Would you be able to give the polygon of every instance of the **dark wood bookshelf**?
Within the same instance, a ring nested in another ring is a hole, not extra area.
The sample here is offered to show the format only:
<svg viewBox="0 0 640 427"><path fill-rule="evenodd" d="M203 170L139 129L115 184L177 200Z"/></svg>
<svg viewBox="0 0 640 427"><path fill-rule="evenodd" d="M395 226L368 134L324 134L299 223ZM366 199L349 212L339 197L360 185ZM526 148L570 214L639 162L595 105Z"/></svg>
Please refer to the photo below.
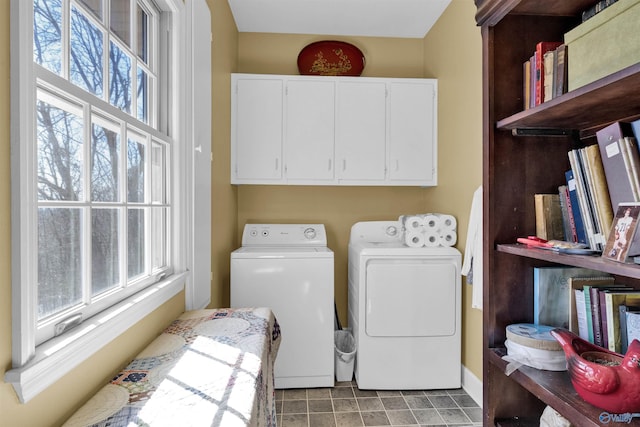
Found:
<svg viewBox="0 0 640 427"><path fill-rule="evenodd" d="M566 371L552 372L522 366L510 375L505 374L507 363L504 359L507 324L533 323L533 268L543 266L564 265L593 269L612 274L616 280L640 289L640 265L613 262L596 255L568 255L515 243L517 238L535 234L534 193L557 193L559 185L566 184L565 172L570 169L567 152L595 142L594 132L615 121L629 121L640 117L640 63L631 66L523 112L523 63L528 60L539 41L562 41L565 33L580 24L582 12L595 4L597 0L476 0L476 22L481 27L483 56L483 288L483 401L484 425L517 426L538 425L545 406L551 406L576 426L598 426L602 410L585 402L576 394ZM640 419L634 418L630 424L640 426Z"/></svg>

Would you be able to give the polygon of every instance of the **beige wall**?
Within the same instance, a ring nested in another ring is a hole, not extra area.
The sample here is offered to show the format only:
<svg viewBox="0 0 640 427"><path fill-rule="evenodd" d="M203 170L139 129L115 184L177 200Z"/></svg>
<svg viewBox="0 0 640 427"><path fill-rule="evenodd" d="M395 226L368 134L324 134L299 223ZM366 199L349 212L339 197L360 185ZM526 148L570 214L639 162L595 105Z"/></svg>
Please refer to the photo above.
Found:
<svg viewBox="0 0 640 427"><path fill-rule="evenodd" d="M0 381L0 425L15 427L59 426L91 395L101 387L165 327L184 310L184 293L180 293L56 383L26 404L20 404L10 384ZM229 185L229 74L234 70L236 59L237 31L226 0L207 0L212 11L213 25L213 93L214 97L213 118L213 198L215 202L213 209L213 263L214 283L212 287L212 306L222 306L228 299L228 259L230 250L235 244L236 214L235 189ZM9 61L9 0L0 0L0 379L11 366L11 338L10 207Z"/></svg>
<svg viewBox="0 0 640 427"><path fill-rule="evenodd" d="M472 194L481 183L481 36L474 19L475 7L471 0L454 0L424 40L394 38L338 37L359 47L365 55L366 61L363 77L414 77L437 78L439 86L438 133L438 186L432 188L390 187L238 186L237 234L241 235L243 224L254 222L324 222L328 234L329 246L335 253L335 298L342 323L347 324L347 253L350 228L357 221L397 219L400 214L438 212L454 214L458 221L458 249L464 252L467 225ZM238 73L298 74L296 61L299 51L309 43L335 37L329 36L245 33L239 36ZM471 309L471 285L463 285L463 363L477 378L482 379L482 344L481 311Z"/></svg>
<svg viewBox="0 0 640 427"><path fill-rule="evenodd" d="M426 37L424 48L424 67L426 75L437 77L439 82L439 185L434 191L432 201L440 209L453 212L458 220L458 249L464 253L472 194L482 182L482 76L481 72L482 54L480 29L475 26L475 6L471 0L454 0ZM463 343L462 362L478 379L482 380L482 312L471 308L471 285L463 284Z"/></svg>
<svg viewBox="0 0 640 427"><path fill-rule="evenodd" d="M213 34L212 51L213 80L212 135L212 154L213 158L212 169L212 270L213 276L210 308L229 306L229 284L230 254L237 246L236 236L237 222L237 189L230 184L230 74L236 70L238 38L238 34L227 0L207 0L211 9Z"/></svg>

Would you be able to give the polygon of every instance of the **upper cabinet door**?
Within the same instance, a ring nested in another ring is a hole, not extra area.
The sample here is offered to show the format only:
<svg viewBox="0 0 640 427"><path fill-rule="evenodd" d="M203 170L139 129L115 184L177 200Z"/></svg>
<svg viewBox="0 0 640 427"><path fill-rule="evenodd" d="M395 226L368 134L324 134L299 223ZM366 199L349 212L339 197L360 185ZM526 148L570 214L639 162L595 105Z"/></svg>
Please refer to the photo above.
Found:
<svg viewBox="0 0 640 427"><path fill-rule="evenodd" d="M319 78L304 80L288 80L286 90L286 130L285 137L286 177L288 181L313 181L322 180L326 181L334 179L334 144L335 122L335 84L333 80L327 80Z"/></svg>
<svg viewBox="0 0 640 427"><path fill-rule="evenodd" d="M402 185L433 185L437 185L437 81L429 79L420 82L414 81L399 82L395 81L390 84L389 105L389 177L393 184Z"/></svg>
<svg viewBox="0 0 640 427"><path fill-rule="evenodd" d="M349 181L383 181L385 177L386 149L386 83L382 81L371 82L356 79L352 81L340 81L337 86L336 119L336 175L340 180Z"/></svg>
<svg viewBox="0 0 640 427"><path fill-rule="evenodd" d="M232 95L232 159L231 183L250 183L261 182L266 184L283 182L282 164L283 116L283 80L279 78L264 78L232 75L232 87L236 91Z"/></svg>

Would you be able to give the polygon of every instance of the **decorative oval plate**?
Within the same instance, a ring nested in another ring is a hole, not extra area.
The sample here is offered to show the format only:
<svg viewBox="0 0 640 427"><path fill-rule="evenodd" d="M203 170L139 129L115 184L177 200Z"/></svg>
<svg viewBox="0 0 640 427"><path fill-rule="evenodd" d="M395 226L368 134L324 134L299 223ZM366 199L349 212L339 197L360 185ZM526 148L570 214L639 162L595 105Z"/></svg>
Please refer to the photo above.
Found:
<svg viewBox="0 0 640 427"><path fill-rule="evenodd" d="M360 76L365 66L365 59L363 53L355 46L346 42L330 41L321 41L312 43L303 48L298 55L297 63L300 74L305 75L357 76Z"/></svg>

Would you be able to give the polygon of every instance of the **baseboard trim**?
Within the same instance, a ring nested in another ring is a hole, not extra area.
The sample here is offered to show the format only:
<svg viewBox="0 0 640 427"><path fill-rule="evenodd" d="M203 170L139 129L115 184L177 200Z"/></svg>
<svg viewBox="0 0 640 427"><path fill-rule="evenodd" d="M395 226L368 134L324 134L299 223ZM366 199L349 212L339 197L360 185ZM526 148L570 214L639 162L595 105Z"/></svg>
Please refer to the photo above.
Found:
<svg viewBox="0 0 640 427"><path fill-rule="evenodd" d="M482 408L483 400L483 389L482 380L478 378L468 369L463 365L462 368L462 387L477 404Z"/></svg>

